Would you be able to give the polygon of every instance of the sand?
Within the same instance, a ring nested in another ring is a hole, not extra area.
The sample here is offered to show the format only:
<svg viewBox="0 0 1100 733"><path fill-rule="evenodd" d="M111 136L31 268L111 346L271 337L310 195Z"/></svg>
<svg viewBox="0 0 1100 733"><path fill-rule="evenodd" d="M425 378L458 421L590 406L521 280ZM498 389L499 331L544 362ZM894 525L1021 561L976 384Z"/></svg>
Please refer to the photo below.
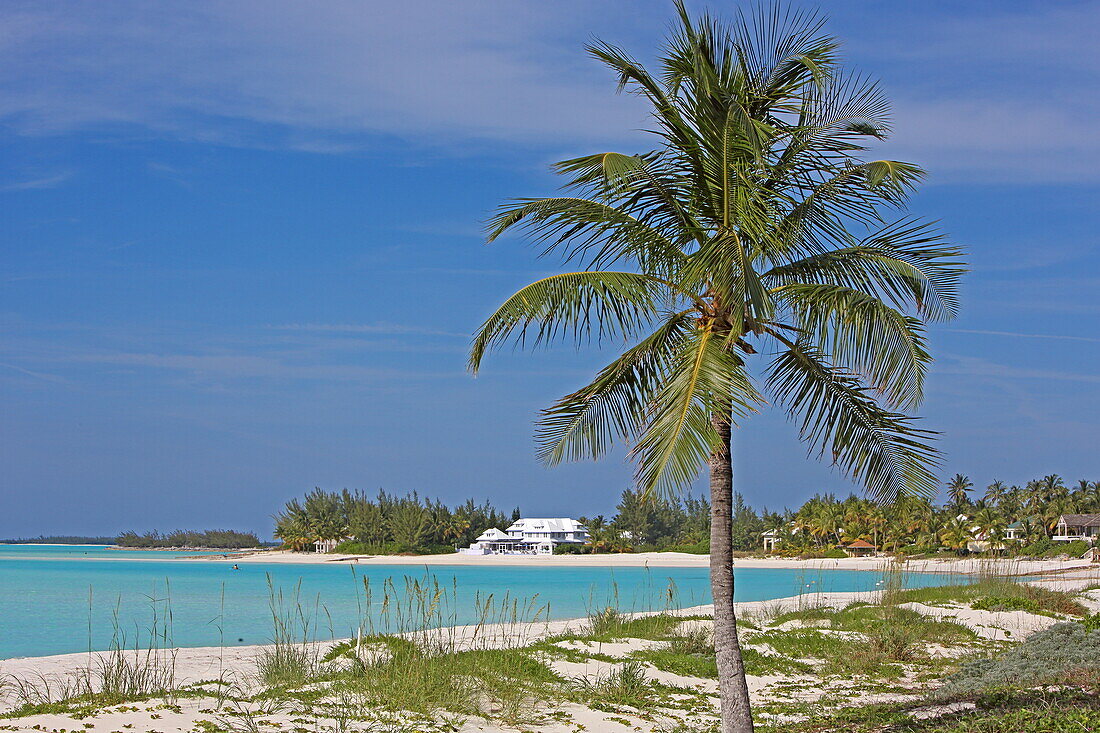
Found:
<svg viewBox="0 0 1100 733"><path fill-rule="evenodd" d="M329 563L367 565L451 566L493 567L510 566L541 567L709 567L709 555L663 552L580 555L469 555L454 553L435 555L401 556L384 555L374 556L309 553L273 550L239 556L193 558L198 561L245 564L250 563L310 564ZM1100 574L1100 565L1083 560L1066 560L974 559L960 558L956 559L910 560L905 565L906 571L951 574L977 574L990 573L1020 575L1061 572L1093 568ZM893 559L882 557L804 560L778 557L748 557L735 559L734 568L859 570L881 571L893 565Z"/></svg>

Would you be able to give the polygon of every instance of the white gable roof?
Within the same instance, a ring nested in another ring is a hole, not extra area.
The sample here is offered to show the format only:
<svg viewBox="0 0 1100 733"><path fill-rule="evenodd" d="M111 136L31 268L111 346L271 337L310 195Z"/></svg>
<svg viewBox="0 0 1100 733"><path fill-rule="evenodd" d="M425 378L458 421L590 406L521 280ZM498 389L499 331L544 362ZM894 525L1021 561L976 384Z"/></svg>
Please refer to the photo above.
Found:
<svg viewBox="0 0 1100 733"><path fill-rule="evenodd" d="M493 527L487 530L477 537L477 541L491 541L501 539L508 539L508 535L497 528Z"/></svg>
<svg viewBox="0 0 1100 733"><path fill-rule="evenodd" d="M509 527L507 531L511 533L534 532L581 532L586 531L583 525L571 518L523 518L518 520Z"/></svg>

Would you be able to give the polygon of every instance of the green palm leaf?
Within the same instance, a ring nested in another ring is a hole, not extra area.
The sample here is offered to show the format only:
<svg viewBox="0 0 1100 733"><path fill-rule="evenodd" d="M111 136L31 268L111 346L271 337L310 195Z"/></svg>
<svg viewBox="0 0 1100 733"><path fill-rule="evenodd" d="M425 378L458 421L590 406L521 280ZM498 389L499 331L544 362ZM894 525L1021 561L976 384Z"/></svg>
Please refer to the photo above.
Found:
<svg viewBox="0 0 1100 733"><path fill-rule="evenodd" d="M596 272L587 271L554 275L537 281L521 289L501 305L495 313L486 320L475 336L469 360L469 368L476 373L486 352L513 337L522 343L527 340L529 332L533 330L532 340L535 346L569 333L577 343L614 333L625 336L633 334L654 316L661 296L666 292L665 286L648 276L629 272Z"/></svg>
<svg viewBox="0 0 1100 733"><path fill-rule="evenodd" d="M776 357L769 369L768 389L800 424L800 435L820 456L829 455L834 463L864 485L869 494L878 501L889 502L906 495L933 497L938 489L934 471L939 464L939 453L930 443L936 433L914 427L914 418L883 409L853 375L830 365L823 354L804 344L787 342L788 348Z"/></svg>

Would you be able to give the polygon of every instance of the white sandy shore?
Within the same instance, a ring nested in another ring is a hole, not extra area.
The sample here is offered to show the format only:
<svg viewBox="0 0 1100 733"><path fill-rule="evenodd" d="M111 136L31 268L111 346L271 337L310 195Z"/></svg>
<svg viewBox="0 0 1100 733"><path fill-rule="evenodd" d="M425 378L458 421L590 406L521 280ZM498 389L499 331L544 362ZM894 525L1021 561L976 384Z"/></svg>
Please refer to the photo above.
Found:
<svg viewBox="0 0 1100 733"><path fill-rule="evenodd" d="M410 556L379 555L375 556L307 553L273 550L237 556L190 558L198 561L230 563L331 564L426 566L504 567L509 566L546 567L709 567L709 555L667 552L578 555L466 555L457 553ZM1060 572L1092 567L1100 574L1100 566L1084 560L1060 560L976 559L911 560L905 563L906 571L952 574L977 574L990 573L1020 575ZM851 570L882 571L893 565L893 559L879 557L803 560L795 558L762 557L735 559L735 568Z"/></svg>

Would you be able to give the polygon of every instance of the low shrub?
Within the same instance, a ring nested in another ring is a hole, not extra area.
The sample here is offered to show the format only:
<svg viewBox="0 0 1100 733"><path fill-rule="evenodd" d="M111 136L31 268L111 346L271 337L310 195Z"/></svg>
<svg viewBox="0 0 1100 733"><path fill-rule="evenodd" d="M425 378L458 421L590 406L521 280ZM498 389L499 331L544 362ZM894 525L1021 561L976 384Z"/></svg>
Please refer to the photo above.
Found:
<svg viewBox="0 0 1100 733"><path fill-rule="evenodd" d="M980 610L999 611L1014 611L1019 610L1034 614L1047 614L1035 599L1023 597L1007 596L985 596L971 603L972 608Z"/></svg>
<svg viewBox="0 0 1100 733"><path fill-rule="evenodd" d="M1059 554L1064 554L1074 558L1079 558L1085 554L1090 548L1090 544L1083 540L1076 540L1064 543L1059 543Z"/></svg>
<svg viewBox="0 0 1100 733"><path fill-rule="evenodd" d="M1018 554L1022 556L1031 557L1038 557L1055 548L1055 543L1050 539L1046 537L1042 537L1034 542L1024 546L1019 549Z"/></svg>
<svg viewBox="0 0 1100 733"><path fill-rule="evenodd" d="M1031 635L1021 644L995 657L973 660L964 664L942 689L945 695L966 695L998 688L1058 684L1083 677L1094 678L1100 671L1100 632L1087 630L1081 623L1060 623Z"/></svg>
<svg viewBox="0 0 1100 733"><path fill-rule="evenodd" d="M840 548L831 548L823 553L823 558L828 559L843 559L848 557L848 553Z"/></svg>
<svg viewBox="0 0 1100 733"><path fill-rule="evenodd" d="M593 550L592 546L588 545L571 543L560 544L555 546L553 552L556 555L572 555L591 554Z"/></svg>
<svg viewBox="0 0 1100 733"><path fill-rule="evenodd" d="M693 544L683 545L667 548L671 551L693 554L709 554L710 550L710 541L709 539Z"/></svg>
<svg viewBox="0 0 1100 733"><path fill-rule="evenodd" d="M336 546L332 552L336 554L367 555L418 555L447 554L455 552L455 547L448 545L434 545L412 546L401 543L390 542L379 545L362 543L354 540L347 540Z"/></svg>

